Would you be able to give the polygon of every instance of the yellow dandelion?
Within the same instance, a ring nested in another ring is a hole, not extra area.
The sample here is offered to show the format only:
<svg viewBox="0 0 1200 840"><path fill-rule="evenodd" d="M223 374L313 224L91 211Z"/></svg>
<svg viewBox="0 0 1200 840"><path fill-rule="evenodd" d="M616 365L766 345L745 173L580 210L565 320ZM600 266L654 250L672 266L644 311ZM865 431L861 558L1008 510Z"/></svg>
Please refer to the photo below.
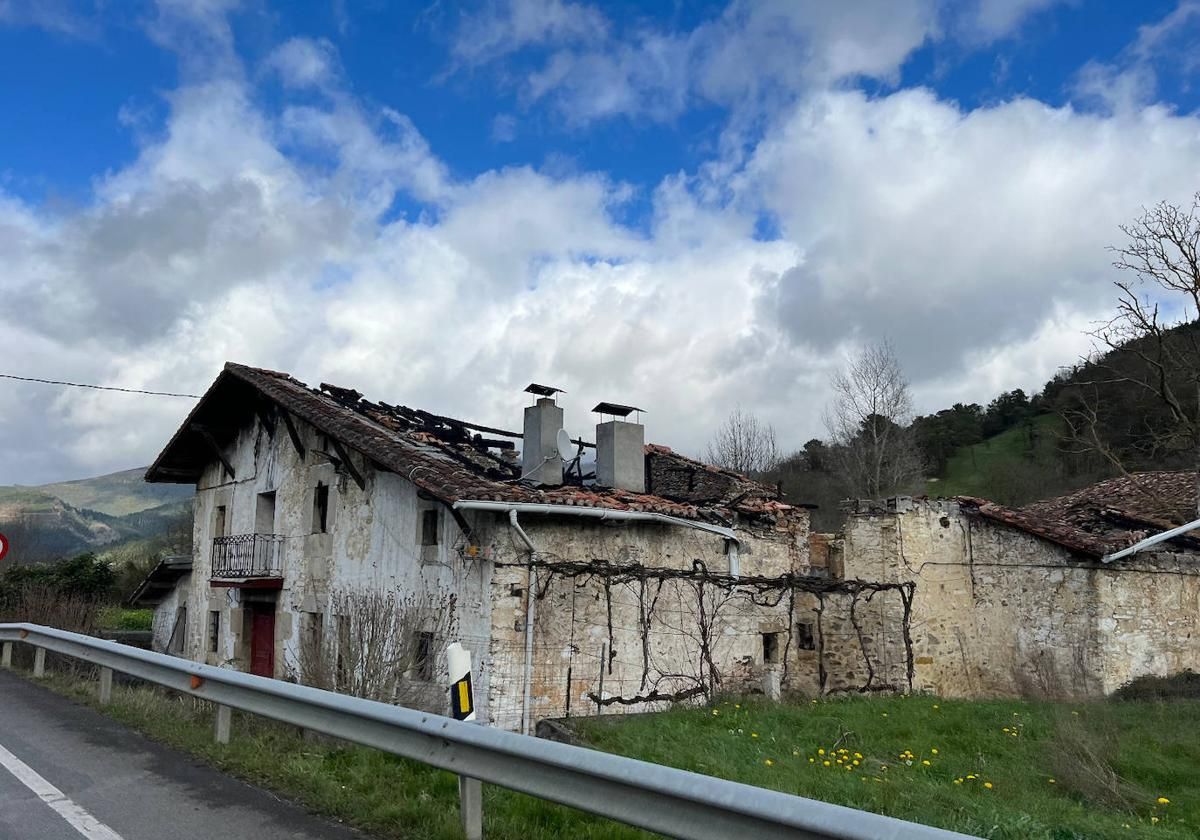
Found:
<svg viewBox="0 0 1200 840"><path fill-rule="evenodd" d="M860 762L857 758L852 761L853 766L859 766Z"/></svg>
<svg viewBox="0 0 1200 840"><path fill-rule="evenodd" d="M952 782L955 784L962 784L964 780L961 778L957 778Z"/></svg>
<svg viewBox="0 0 1200 840"><path fill-rule="evenodd" d="M977 778L975 774L968 774L965 779L972 780L973 780Z"/></svg>
<svg viewBox="0 0 1200 840"><path fill-rule="evenodd" d="M736 709L740 709L741 708L740 704L734 704L734 706Z"/></svg>
<svg viewBox="0 0 1200 840"><path fill-rule="evenodd" d="M811 757L807 760L809 760L809 763L815 763L815 758Z"/></svg>
<svg viewBox="0 0 1200 840"><path fill-rule="evenodd" d="M993 788L993 784L989 781L983 783L983 787L989 790Z"/></svg>
<svg viewBox="0 0 1200 840"><path fill-rule="evenodd" d="M773 766L774 763L772 759L766 759L764 762L766 766L771 767L769 766Z"/></svg>
<svg viewBox="0 0 1200 840"><path fill-rule="evenodd" d="M936 748L931 748L931 754L935 756L939 754L939 750Z"/></svg>
<svg viewBox="0 0 1200 840"><path fill-rule="evenodd" d="M1048 781L1049 784L1056 784L1056 780L1053 778L1049 778Z"/></svg>
<svg viewBox="0 0 1200 840"><path fill-rule="evenodd" d="M1167 798L1161 796L1156 799L1157 804L1162 805L1169 805L1171 801Z"/></svg>
<svg viewBox="0 0 1200 840"><path fill-rule="evenodd" d="M825 760L824 762L823 760L823 766L827 767L831 767L831 763L829 760Z"/></svg>
<svg viewBox="0 0 1200 840"><path fill-rule="evenodd" d="M854 752L854 757L858 759L862 759L863 755L858 752Z"/></svg>
<svg viewBox="0 0 1200 840"><path fill-rule="evenodd" d="M1159 818L1156 816L1151 816L1150 820L1152 824L1156 824L1159 822Z"/></svg>
<svg viewBox="0 0 1200 840"><path fill-rule="evenodd" d="M922 760L922 765L927 766L931 766L931 762L927 759L926 760Z"/></svg>
<svg viewBox="0 0 1200 840"><path fill-rule="evenodd" d="M935 710L937 710L941 707L937 704L933 704L932 708Z"/></svg>
<svg viewBox="0 0 1200 840"><path fill-rule="evenodd" d="M757 733L753 732L751 732L751 737L753 738L757 738L759 737Z"/></svg>
<svg viewBox="0 0 1200 840"><path fill-rule="evenodd" d="M819 748L817 752L818 752L818 755L824 756L825 752L824 748Z"/></svg>
<svg viewBox="0 0 1200 840"><path fill-rule="evenodd" d="M712 715L714 716L718 716L719 714L719 710L715 709L712 710Z"/></svg>
<svg viewBox="0 0 1200 840"><path fill-rule="evenodd" d="M849 765L845 765L844 768L845 769L848 771L852 771L854 769Z"/></svg>
<svg viewBox="0 0 1200 840"><path fill-rule="evenodd" d="M881 716L885 718L889 717L888 713L884 712Z"/></svg>

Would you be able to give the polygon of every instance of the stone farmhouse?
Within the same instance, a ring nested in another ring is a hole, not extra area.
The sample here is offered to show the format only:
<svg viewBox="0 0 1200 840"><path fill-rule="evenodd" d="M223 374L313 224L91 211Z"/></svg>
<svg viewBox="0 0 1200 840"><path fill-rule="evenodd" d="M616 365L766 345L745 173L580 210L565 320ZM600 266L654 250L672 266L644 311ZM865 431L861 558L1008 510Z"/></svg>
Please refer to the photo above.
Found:
<svg viewBox="0 0 1200 840"><path fill-rule="evenodd" d="M781 500L775 489L644 442L644 427L628 418L633 408L602 403L594 442L576 439L560 453L564 414L554 389L535 386L519 433L364 399L354 390L327 385L312 389L286 374L228 363L147 472L147 481L195 483L193 557L164 559L139 589L138 601L156 606L155 647L198 660L278 678L293 679L445 712L441 652L449 641L460 641L475 654L477 707L482 721L525 732L544 718L649 709L726 690L807 692L868 687L908 690L903 667L898 683L865 674L863 647L874 631L855 615L865 602L900 617L912 592L909 583L838 580L810 556L809 510Z"/></svg>
<svg viewBox="0 0 1200 840"><path fill-rule="evenodd" d="M1119 559L1108 557L1142 540L1196 519L1196 472L1145 472L1102 482L1071 494L1016 509L965 496L954 500L892 499L885 503L854 503L843 532L827 540L833 563L842 575L913 584L914 594L909 627L913 642L914 690L961 697L1032 696L1088 697L1106 694L1140 675L1169 675L1200 666L1200 531L1182 535ZM885 622L879 659L894 662L900 629Z"/></svg>

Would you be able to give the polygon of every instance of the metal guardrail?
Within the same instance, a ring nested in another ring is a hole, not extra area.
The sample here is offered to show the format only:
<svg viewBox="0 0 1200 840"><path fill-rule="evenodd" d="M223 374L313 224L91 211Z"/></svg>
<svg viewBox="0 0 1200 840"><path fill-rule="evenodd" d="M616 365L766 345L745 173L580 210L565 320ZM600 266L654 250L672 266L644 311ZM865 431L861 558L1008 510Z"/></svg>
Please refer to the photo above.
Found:
<svg viewBox="0 0 1200 840"><path fill-rule="evenodd" d="M230 707L402 756L431 766L602 816L628 825L676 837L717 840L739 837L768 838L838 838L842 840L963 840L966 835L606 753L481 726L436 715L211 666L56 629L29 624L0 624L1 663L10 666L13 642L35 647L35 676L44 670L45 650L99 665L101 702L110 696L113 670L218 704L217 737L228 739Z"/></svg>

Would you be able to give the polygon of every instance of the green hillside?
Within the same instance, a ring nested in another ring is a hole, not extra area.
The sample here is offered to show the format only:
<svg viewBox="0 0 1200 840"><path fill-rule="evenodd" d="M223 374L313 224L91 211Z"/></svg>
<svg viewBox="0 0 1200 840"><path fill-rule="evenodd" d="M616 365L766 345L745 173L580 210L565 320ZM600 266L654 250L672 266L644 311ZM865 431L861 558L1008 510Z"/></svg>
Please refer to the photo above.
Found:
<svg viewBox="0 0 1200 840"><path fill-rule="evenodd" d="M960 448L950 458L942 475L927 480L926 493L931 497L973 496L1016 506L1068 492L1087 485L1105 476L1096 472L1094 465L1088 470L1079 469L1061 449L1062 420L1056 414L1041 414L978 443Z"/></svg>

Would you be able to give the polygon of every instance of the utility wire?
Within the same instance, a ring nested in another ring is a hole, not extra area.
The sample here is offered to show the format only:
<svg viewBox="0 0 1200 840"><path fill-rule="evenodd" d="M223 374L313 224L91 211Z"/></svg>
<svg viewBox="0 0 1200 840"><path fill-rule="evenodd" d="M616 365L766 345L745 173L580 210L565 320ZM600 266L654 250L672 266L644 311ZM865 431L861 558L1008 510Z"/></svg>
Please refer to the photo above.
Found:
<svg viewBox="0 0 1200 840"><path fill-rule="evenodd" d="M119 392L138 394L199 399L199 395L180 393L164 392L88 384L20 376L0 373L0 378L37 383Z"/></svg>

